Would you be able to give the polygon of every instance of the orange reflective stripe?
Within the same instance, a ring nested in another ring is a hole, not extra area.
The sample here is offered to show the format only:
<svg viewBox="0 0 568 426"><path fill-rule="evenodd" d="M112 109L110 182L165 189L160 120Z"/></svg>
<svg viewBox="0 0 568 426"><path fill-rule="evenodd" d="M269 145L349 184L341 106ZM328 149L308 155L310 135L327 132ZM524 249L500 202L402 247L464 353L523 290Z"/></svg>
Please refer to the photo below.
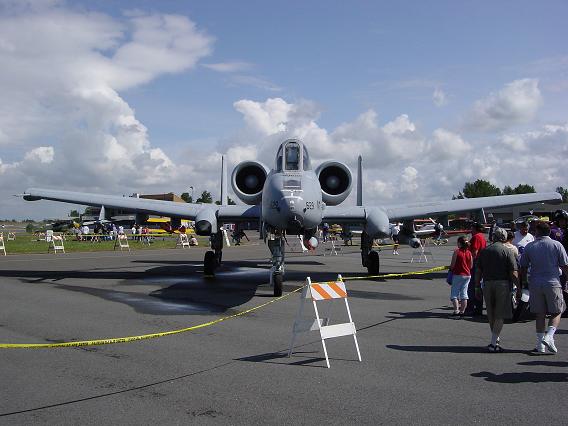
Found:
<svg viewBox="0 0 568 426"><path fill-rule="evenodd" d="M329 285L340 297L345 298L347 297L347 293L335 282L328 282Z"/></svg>
<svg viewBox="0 0 568 426"><path fill-rule="evenodd" d="M324 299L331 299L331 297L324 289L323 290L319 284L314 284L310 287L314 290Z"/></svg>

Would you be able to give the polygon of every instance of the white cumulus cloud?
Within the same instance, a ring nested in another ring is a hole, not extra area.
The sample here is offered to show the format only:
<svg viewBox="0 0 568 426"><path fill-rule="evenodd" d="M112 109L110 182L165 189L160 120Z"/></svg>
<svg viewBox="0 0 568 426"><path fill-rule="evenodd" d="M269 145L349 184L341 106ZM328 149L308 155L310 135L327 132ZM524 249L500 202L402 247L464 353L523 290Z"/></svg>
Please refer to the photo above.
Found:
<svg viewBox="0 0 568 426"><path fill-rule="evenodd" d="M475 130L486 131L499 131L507 129L515 125L529 123L533 120L543 101L538 85L538 79L526 79L514 80L498 92L490 94L487 98L476 101L466 121L467 125Z"/></svg>
<svg viewBox="0 0 568 426"><path fill-rule="evenodd" d="M101 13L89 12L57 2L43 2L18 5L4 2L4 13L0 18L0 91L2 98L0 105L0 146L10 146L13 158L2 164L2 194L22 192L27 186L63 187L71 185L73 190L82 190L129 193L145 188L176 184L194 171L176 165L161 148L152 146L147 129L120 94L122 90L142 85L162 75L190 70L211 52L214 40L186 16L139 12L129 12L118 18Z"/></svg>

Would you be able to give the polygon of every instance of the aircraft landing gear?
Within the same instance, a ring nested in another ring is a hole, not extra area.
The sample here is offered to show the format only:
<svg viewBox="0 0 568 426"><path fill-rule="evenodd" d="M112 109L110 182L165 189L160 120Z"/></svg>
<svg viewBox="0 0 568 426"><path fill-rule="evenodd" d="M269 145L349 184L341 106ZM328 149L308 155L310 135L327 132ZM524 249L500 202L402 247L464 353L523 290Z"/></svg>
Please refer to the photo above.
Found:
<svg viewBox="0 0 568 426"><path fill-rule="evenodd" d="M271 283L274 287L274 296L279 297L282 295L283 289L284 261L285 248L284 245L284 237L280 234L276 234L268 239L268 246L271 252L272 257L271 258L272 266L270 270L271 275L270 280Z"/></svg>
<svg viewBox="0 0 568 426"><path fill-rule="evenodd" d="M370 251L368 256L367 265L368 274L372 276L377 275L379 274L380 264L380 262L379 253L373 250L371 251Z"/></svg>
<svg viewBox="0 0 568 426"><path fill-rule="evenodd" d="M365 232L363 232L361 238L361 249L362 265L367 268L369 275L379 275L380 265L379 253L373 250L372 251L372 247L373 239Z"/></svg>
<svg viewBox="0 0 568 426"><path fill-rule="evenodd" d="M216 270L221 264L222 258L223 236L221 232L216 233L211 235L211 247L213 250L206 251L204 258L204 276L214 276Z"/></svg>

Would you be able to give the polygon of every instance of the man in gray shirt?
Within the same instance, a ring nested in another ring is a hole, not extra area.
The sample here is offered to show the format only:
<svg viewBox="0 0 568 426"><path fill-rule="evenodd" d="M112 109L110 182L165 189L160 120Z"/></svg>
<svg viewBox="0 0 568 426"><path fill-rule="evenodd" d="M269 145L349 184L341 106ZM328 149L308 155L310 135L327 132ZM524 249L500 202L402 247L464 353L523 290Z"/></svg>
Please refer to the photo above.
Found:
<svg viewBox="0 0 568 426"><path fill-rule="evenodd" d="M550 238L550 226L543 221L536 224L536 240L526 246L520 261L522 271L526 272L530 266L529 290L530 294L530 311L536 314L536 322L537 344L535 351L541 353L546 351L545 347L554 353L558 353L554 340L554 334L560 323L561 315L565 308L560 281L560 271L568 272L568 256L562 244ZM545 319L546 314L550 315L548 330L545 335Z"/></svg>
<svg viewBox="0 0 568 426"><path fill-rule="evenodd" d="M477 261L475 280L476 297L481 299L481 278L484 283L483 295L485 296L487 315L492 335L491 342L488 346L488 352L504 352L499 343L499 337L503 327L504 320L512 318L512 285L517 283L518 279L517 270L517 264L513 252L503 244L507 238L507 232L501 228L496 228L493 233L494 243L481 251Z"/></svg>

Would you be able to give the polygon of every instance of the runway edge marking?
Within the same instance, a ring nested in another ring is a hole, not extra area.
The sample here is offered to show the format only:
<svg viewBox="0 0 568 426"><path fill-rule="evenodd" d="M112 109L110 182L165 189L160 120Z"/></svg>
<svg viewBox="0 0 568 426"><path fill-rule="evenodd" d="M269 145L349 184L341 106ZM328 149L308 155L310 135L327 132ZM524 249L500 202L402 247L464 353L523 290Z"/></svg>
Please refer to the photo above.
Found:
<svg viewBox="0 0 568 426"><path fill-rule="evenodd" d="M151 339L184 333L212 326L228 320L240 317L265 307L271 304L284 299L304 289L306 284L284 295L262 304L229 316L222 317L215 320L193 326L175 330L147 334L143 335L91 340L69 342L51 343L39 343L35 344L25 343L18 344L12 343L0 343L0 349L37 349L78 347L89 346L97 346L138 341ZM415 275L424 275L430 273L448 269L448 266L441 266L423 270L403 273L387 274L371 276L342 277L343 281L364 279L381 278L394 278Z"/></svg>

